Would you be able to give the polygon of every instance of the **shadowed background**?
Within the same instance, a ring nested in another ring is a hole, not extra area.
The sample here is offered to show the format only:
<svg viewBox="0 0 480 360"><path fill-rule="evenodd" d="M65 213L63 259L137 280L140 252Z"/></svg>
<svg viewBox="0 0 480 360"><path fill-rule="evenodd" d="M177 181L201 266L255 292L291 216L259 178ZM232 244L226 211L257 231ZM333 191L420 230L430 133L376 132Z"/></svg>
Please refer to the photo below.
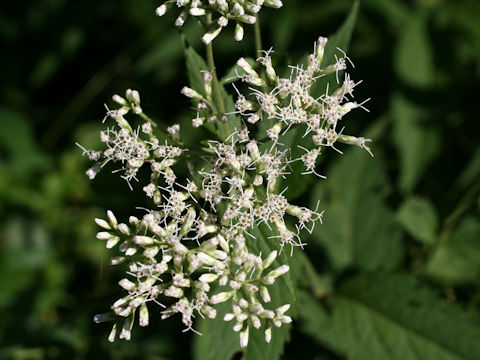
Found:
<svg viewBox="0 0 480 360"><path fill-rule="evenodd" d="M110 267L104 243L95 239L97 228L92 218L103 216L106 209L115 209L119 217L128 216L136 206L145 205L139 186L132 192L120 177L102 173L91 183L83 172L90 166L75 142L98 148L105 103L110 104L111 95L131 88L140 90L144 112L165 125L188 120L192 115L189 101L178 92L188 82L179 31L173 26L175 10L158 19L153 11L162 1L139 0L99 1L41 0L0 4L0 276L0 359L185 359L191 356L192 333L184 334L178 318L161 321L158 312L148 329L135 328L132 342L106 342L110 326L92 324L93 315L105 311L118 296L120 273ZM362 0L348 53L356 65L351 77L365 81L356 88L356 99L373 98L367 103L370 113L357 111L346 117L347 134L370 133L375 159L355 148L342 157L332 153L320 170L330 178L323 183L310 183L312 190L295 201L308 205L312 196L320 199L326 211L324 225L319 227L306 248L319 274L328 274L326 283L338 284L356 271L383 268L409 274L427 284L443 302L455 303L474 321L480 320L480 219L479 215L480 163L478 96L480 89L480 9L479 1L416 0ZM285 0L282 10L265 9L260 13L264 48L273 46L279 59L293 63L311 49L318 36L333 34L347 17L353 3L349 0L323 1ZM283 357L293 359L308 348L307 359L354 359L345 349L310 335L299 319ZM246 41L234 43L231 25L214 42L217 70L221 77L240 55L254 57L253 28L246 28ZM181 30L199 53L204 54L196 23L191 18ZM355 168L359 158L369 163L360 169Z"/></svg>

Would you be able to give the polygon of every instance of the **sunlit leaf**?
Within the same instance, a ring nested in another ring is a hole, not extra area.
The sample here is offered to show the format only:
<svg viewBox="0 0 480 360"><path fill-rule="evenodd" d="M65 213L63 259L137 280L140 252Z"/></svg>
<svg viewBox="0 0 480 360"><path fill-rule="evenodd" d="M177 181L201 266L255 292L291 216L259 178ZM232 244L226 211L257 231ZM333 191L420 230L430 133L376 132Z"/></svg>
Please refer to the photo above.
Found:
<svg viewBox="0 0 480 360"><path fill-rule="evenodd" d="M403 247L394 220L393 214L384 201L381 190L386 181L379 154L375 158L371 158L367 153L359 149L350 149L338 158L334 167L326 170L327 180L318 180L313 194L311 206L315 206L316 201L320 200L320 208L324 210L323 224L316 226L312 240L325 247L333 266L337 269L343 269L352 266L357 266L363 269L373 270L379 268L396 268L403 255Z"/></svg>
<svg viewBox="0 0 480 360"><path fill-rule="evenodd" d="M480 344L477 340L480 335L480 325L456 306L445 302L410 276L385 273L378 273L369 275L358 275L340 285L336 293L328 302L329 312L312 298L304 295L300 299L299 310L303 325L303 331L350 360L391 359L414 360L444 360L477 359L480 349Z"/></svg>
<svg viewBox="0 0 480 360"><path fill-rule="evenodd" d="M231 311L231 305L228 303L218 306L217 317L213 320L200 320L199 331L204 332L204 336L195 338L194 354L196 359L214 360L219 359L231 359L233 355L241 350L239 344L239 334L232 331L233 323L222 321L225 313ZM273 327L271 344L266 344L264 337L264 328L258 330L250 327L249 345L244 351L243 359L249 360L272 359L280 359L286 342L290 339L290 326L284 325L280 328ZM276 280L278 281L268 289L273 300L264 307L274 309L287 303L295 306L294 289L295 285L290 272ZM267 227L262 227L248 230L257 239L247 238L248 246L253 253L261 253L265 255L276 249L280 250L278 239L269 239L269 231ZM290 258L289 253L285 253L286 248L273 264L272 269L286 263L293 267L301 266L297 257ZM286 314L291 314L293 308Z"/></svg>

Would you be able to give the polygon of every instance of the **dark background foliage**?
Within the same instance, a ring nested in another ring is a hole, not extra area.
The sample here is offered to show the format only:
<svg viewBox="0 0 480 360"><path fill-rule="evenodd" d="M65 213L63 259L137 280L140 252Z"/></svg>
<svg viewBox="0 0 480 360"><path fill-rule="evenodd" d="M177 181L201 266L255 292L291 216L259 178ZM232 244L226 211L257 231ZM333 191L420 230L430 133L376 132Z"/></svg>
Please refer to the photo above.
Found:
<svg viewBox="0 0 480 360"><path fill-rule="evenodd" d="M479 359L480 281L480 151L478 117L480 83L480 5L479 1L415 0L363 0L360 6L348 53L356 65L351 76L365 81L356 90L358 99L370 98L369 113L358 111L348 116L347 133L372 136L374 159L358 149L347 149L343 156L332 153L321 166L328 180L293 184L300 188L297 204L319 199L326 212L324 222L309 240L306 252L312 263L304 273L318 275L299 282L299 310L282 358L335 359ZM194 335L182 333L179 319L160 321L159 313L154 313L151 327L135 330L132 342L107 343L108 325L93 325L92 315L105 310L118 294L119 273L108 266L108 254L95 236L94 217L101 217L106 209L115 209L119 217L127 216L145 201L138 191L129 191L126 183L106 172L90 183L84 174L88 165L75 141L95 148L106 101L130 87L141 91L143 108L150 116L166 124L190 119L190 103L178 93L188 81L179 31L173 27L173 13L159 19L153 12L160 2L145 0L94 1L36 0L0 4L0 294L0 359L164 359L207 358ZM286 0L282 10L264 9L261 20L265 49L274 45L278 62L294 62L309 50L319 35L334 34L347 17L352 1ZM233 42L231 28L214 41L218 73L223 75L239 56L254 56L253 41ZM190 20L182 30L198 52L203 53L196 24ZM252 29L247 29L247 39L253 38Z"/></svg>

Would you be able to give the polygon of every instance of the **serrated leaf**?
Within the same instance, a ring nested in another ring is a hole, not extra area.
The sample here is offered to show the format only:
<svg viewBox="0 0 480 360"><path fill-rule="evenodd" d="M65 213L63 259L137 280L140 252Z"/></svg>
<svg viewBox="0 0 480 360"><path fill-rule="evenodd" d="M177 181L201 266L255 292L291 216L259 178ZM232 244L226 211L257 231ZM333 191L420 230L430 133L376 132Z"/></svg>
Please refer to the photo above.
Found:
<svg viewBox="0 0 480 360"><path fill-rule="evenodd" d="M431 55L433 52L430 46L430 41L428 38L426 17L423 12L417 11L410 16L402 28L402 32L400 36L396 47L395 66L398 76L404 81L411 85L419 87L427 87L432 85L434 80L434 67Z"/></svg>
<svg viewBox="0 0 480 360"><path fill-rule="evenodd" d="M344 22L336 32L328 37L328 41L325 47L324 56L322 62L322 67L325 67L336 62L335 58L335 54L339 53L338 48L345 52L347 52L352 34L356 23L359 6L359 1L355 0L352 5L351 9ZM317 97L323 95L325 92L329 82L335 81L335 74L331 75L325 76L317 80L312 90L312 96ZM330 91L334 91L336 87L330 87ZM341 77L341 73L339 73L339 80Z"/></svg>
<svg viewBox="0 0 480 360"><path fill-rule="evenodd" d="M315 206L316 201L320 200L320 206L324 211L323 224L315 226L313 239L326 249L333 266L336 270L341 270L351 266L356 266L366 270L382 268L394 269L399 263L403 255L403 246L396 228L392 212L386 204L379 190L386 184L386 177L379 156L372 158L358 149L350 149L336 161L335 166L326 172L327 180L318 180L312 200L311 206Z"/></svg>
<svg viewBox="0 0 480 360"><path fill-rule="evenodd" d="M478 281L480 274L480 221L475 218L466 218L458 227L453 234L438 246L427 263L426 273L433 278L449 284L460 285L470 282Z"/></svg>
<svg viewBox="0 0 480 360"><path fill-rule="evenodd" d="M228 302L216 305L217 315L215 319L200 319L198 322L198 330L203 334L194 338L193 353L194 359L201 360L231 359L235 354L241 350L239 342L239 334L233 331L231 322L225 322L223 318L225 314L231 311L231 304Z"/></svg>
<svg viewBox="0 0 480 360"><path fill-rule="evenodd" d="M355 276L341 285L329 303L331 309L330 313L311 297L303 295L300 299L299 313L303 322L303 331L350 360L390 359L413 360L470 360L477 359L480 352L480 327L468 315L456 306L438 298L433 292L419 284L417 280L407 275L400 274L378 273L374 274Z"/></svg>
<svg viewBox="0 0 480 360"><path fill-rule="evenodd" d="M426 245L430 245L434 242L438 224L438 220L436 212L431 203L424 199L416 197L409 197L402 205L398 211L397 216L397 220L412 237Z"/></svg>
<svg viewBox="0 0 480 360"><path fill-rule="evenodd" d="M349 13L347 17L338 30L334 34L329 37L325 50L324 57L322 62L322 66L329 65L335 61L334 55L338 51L337 48L347 51L356 22L360 3L358 0L355 0L353 3Z"/></svg>
<svg viewBox="0 0 480 360"><path fill-rule="evenodd" d="M439 137L437 132L432 128L426 128L422 123L424 112L413 104L400 94L395 94L392 99L392 105L391 105L393 121L393 135L395 144L399 155L400 163L400 170L399 185L401 190L407 192L411 191L421 176L427 164L437 152L439 147Z"/></svg>
<svg viewBox="0 0 480 360"><path fill-rule="evenodd" d="M205 96L205 90L203 78L202 71L208 71L208 67L206 63L202 57L195 51L193 47L188 45L184 39L184 50L186 61L187 72L189 80L190 87L199 93Z"/></svg>

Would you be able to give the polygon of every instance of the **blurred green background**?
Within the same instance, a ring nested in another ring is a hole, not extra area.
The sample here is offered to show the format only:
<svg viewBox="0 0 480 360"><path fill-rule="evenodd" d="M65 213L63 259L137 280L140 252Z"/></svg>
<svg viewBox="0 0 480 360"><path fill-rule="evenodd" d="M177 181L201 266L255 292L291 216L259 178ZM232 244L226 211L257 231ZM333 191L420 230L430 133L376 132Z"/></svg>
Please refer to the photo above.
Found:
<svg viewBox="0 0 480 360"><path fill-rule="evenodd" d="M119 271L108 266L108 255L101 242L96 240L93 218L103 216L105 209L115 209L119 217L129 216L144 201L138 190L130 192L125 182L104 172L91 183L84 174L89 165L75 142L91 147L99 146L98 134L104 114L104 103L110 104L111 95L132 88L140 90L143 110L156 120L169 124L190 118L190 103L178 93L188 83L179 31L173 27L174 12L158 19L153 11L162 1L138 0L97 1L39 0L0 4L0 308L0 359L190 359L192 334L183 334L179 319L156 321L146 329L135 329L132 342L107 343L109 324L93 325L92 316L107 309L118 294ZM480 318L480 132L478 109L480 90L480 2L436 0L362 0L348 53L356 66L351 77L365 80L356 90L356 99L373 98L368 104L371 113L356 111L346 119L347 133L371 135L374 160L358 149L347 150L345 155L331 154L321 169L330 178L312 185L313 191L296 201L307 204L310 196L320 200L326 212L323 225L318 227L306 250L318 272L331 290L361 271L388 270L414 277L431 290L439 302L454 304L476 327ZM261 20L264 48L274 47L277 55L293 62L311 49L318 36L332 34L340 27L350 10L352 1L286 0L282 10L264 9ZM312 326L299 315L283 358L292 359L308 346L307 359L351 359L349 350L311 334ZM246 42L235 43L231 26L214 42L218 72L223 75L239 56L254 56L253 29L246 29ZM191 19L182 30L198 52L203 53L196 24ZM389 359L372 353L367 359Z"/></svg>

